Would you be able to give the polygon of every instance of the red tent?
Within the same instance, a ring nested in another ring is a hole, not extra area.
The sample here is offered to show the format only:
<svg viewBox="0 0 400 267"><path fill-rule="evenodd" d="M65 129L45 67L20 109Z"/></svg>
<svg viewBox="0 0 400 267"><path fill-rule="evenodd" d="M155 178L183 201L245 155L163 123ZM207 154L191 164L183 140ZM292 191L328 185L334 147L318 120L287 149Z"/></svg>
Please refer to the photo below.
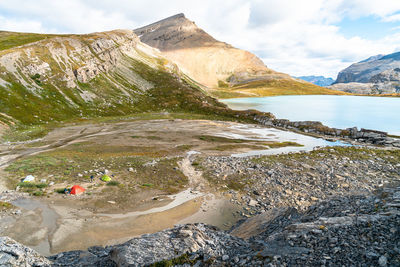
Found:
<svg viewBox="0 0 400 267"><path fill-rule="evenodd" d="M74 185L71 189L70 194L71 194L77 195L82 193L86 190L84 188L78 185Z"/></svg>

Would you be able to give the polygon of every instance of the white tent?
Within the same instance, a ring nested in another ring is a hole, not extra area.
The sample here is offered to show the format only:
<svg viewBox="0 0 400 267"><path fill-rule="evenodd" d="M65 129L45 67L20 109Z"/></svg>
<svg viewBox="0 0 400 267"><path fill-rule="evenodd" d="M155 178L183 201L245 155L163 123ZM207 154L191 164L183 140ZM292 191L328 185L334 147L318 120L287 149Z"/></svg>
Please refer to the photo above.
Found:
<svg viewBox="0 0 400 267"><path fill-rule="evenodd" d="M33 175L30 175L26 176L23 180L23 182L32 182L36 179L35 178Z"/></svg>

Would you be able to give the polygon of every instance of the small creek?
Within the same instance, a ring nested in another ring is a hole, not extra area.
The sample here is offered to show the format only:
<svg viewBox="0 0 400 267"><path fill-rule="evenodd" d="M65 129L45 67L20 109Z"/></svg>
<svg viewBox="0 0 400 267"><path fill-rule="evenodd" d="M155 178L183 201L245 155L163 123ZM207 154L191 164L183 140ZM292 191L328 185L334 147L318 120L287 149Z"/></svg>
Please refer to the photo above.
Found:
<svg viewBox="0 0 400 267"><path fill-rule="evenodd" d="M178 193L177 194L168 196L168 198L172 199L172 201L166 205L161 207L154 208L147 210L143 211L139 211L129 212L121 214L106 214L102 213L97 215L101 216L105 216L116 219L120 219L124 218L141 216L142 215L146 215L154 213L157 213L169 210L174 208L189 201L202 196L203 194L199 192L194 191L190 188L186 190Z"/></svg>

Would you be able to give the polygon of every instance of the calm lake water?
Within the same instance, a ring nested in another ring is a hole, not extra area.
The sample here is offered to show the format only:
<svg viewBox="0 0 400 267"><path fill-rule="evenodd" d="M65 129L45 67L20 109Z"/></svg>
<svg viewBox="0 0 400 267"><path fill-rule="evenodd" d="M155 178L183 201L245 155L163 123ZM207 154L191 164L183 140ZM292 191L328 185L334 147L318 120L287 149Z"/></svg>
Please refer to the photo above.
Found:
<svg viewBox="0 0 400 267"><path fill-rule="evenodd" d="M396 135L400 135L400 98L373 97L357 96L319 96L287 96L229 99L223 100L230 108L238 110L254 109L265 112L270 112L280 119L288 119L292 121L319 121L328 126L342 129L352 127L380 130Z"/></svg>

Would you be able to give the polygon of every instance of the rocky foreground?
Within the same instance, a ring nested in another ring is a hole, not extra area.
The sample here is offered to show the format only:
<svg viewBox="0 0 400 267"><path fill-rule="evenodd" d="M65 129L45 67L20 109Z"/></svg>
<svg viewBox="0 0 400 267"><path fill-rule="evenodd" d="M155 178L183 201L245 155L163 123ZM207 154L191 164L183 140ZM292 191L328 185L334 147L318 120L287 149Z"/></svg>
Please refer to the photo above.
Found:
<svg viewBox="0 0 400 267"><path fill-rule="evenodd" d="M62 253L48 258L42 257L32 250L6 237L0 238L0 266L149 266L259 266L400 266L400 187L392 185L376 192L369 196L351 196L331 199L312 206L303 212L299 212L294 208L274 209L256 216L244 222L228 233L207 225L199 224L180 225L164 231L135 238L123 244L109 247L93 247L85 251L75 251ZM234 236L247 232L253 236L247 240Z"/></svg>
<svg viewBox="0 0 400 267"><path fill-rule="evenodd" d="M306 153L247 158L221 157L196 158L191 164L203 170L203 175L213 187L223 191L233 202L246 207L240 213L245 218L229 231L222 231L212 226L201 224L178 225L171 229L135 238L123 244L105 247L92 247L85 251L71 251L58 254L47 258L7 237L0 238L0 266L400 266L400 154L398 150L393 150L358 148L325 148Z"/></svg>

